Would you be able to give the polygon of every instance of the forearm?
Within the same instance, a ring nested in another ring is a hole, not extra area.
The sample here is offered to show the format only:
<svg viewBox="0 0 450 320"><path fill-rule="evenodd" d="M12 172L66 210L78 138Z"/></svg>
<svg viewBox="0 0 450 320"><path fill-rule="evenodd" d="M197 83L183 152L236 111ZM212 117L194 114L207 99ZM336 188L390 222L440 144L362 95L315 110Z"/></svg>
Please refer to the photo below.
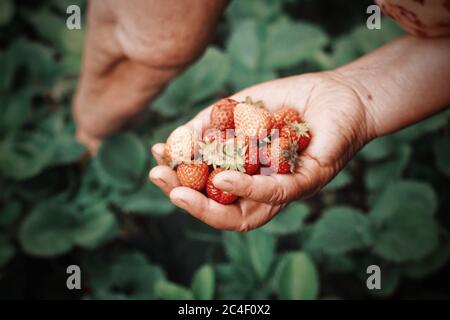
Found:
<svg viewBox="0 0 450 320"><path fill-rule="evenodd" d="M370 137L376 137L390 133L417 122L429 116L442 110L450 105L450 38L424 39L407 36L397 40L350 64L344 66L336 70L335 75L352 86L359 96L367 110L367 119L369 123Z"/></svg>

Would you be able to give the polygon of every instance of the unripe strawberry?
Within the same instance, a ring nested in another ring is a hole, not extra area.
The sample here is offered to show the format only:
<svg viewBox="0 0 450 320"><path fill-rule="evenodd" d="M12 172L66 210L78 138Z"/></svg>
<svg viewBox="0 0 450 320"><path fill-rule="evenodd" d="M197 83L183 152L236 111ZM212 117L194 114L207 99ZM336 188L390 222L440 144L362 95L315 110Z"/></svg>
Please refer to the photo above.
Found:
<svg viewBox="0 0 450 320"><path fill-rule="evenodd" d="M182 162L189 162L192 160L194 153L194 135L193 131L190 127L184 126L180 126L171 133L167 140L165 148L165 154L170 165L173 167L177 165Z"/></svg>
<svg viewBox="0 0 450 320"><path fill-rule="evenodd" d="M271 113L262 106L262 103L256 102L252 102L248 97L247 100L238 104L235 108L234 113L234 121L237 134L252 137L259 137L262 135L267 136L270 132L273 125L273 118Z"/></svg>

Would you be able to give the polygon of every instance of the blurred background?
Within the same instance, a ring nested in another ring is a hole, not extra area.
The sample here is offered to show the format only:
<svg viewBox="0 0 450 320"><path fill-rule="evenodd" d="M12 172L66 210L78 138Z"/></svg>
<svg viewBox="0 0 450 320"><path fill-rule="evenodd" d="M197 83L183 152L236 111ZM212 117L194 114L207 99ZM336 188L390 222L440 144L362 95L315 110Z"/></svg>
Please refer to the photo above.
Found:
<svg viewBox="0 0 450 320"><path fill-rule="evenodd" d="M85 1L68 0L25 1L0 0L0 298L5 299L293 299L406 299L450 298L450 209L450 115L447 111L405 130L372 142L317 196L307 201L293 203L263 228L244 234L214 230L174 207L162 193L147 180L147 173L154 164L149 151L153 143L165 140L170 131L210 103L251 84L282 76L334 68L371 51L403 33L392 21L383 18L380 30L368 30L365 25L369 1L283 0L233 1L221 21L212 42L200 60L174 81L149 108L144 121L133 129L105 140L95 158L87 159L84 148L74 140L74 126L70 111L72 97L77 81L86 26L72 31L66 28L66 7L71 4L81 5L84 20ZM72 264L80 265L82 272L82 289L69 291L66 286L66 267ZM366 268L373 263L381 267L382 290L368 290Z"/></svg>

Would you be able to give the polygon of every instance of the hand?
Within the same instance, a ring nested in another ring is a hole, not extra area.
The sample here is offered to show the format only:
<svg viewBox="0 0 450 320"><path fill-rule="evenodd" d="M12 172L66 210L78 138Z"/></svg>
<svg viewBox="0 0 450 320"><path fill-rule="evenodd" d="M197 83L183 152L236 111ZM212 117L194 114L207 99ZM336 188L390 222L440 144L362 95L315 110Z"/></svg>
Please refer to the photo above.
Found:
<svg viewBox="0 0 450 320"><path fill-rule="evenodd" d="M75 97L73 111L77 129L77 137L80 142L86 145L90 152L94 153L103 137L120 129L142 111L150 100L157 96L170 79L174 77L201 54L216 23L228 0L211 1L206 4L203 0L180 1L176 0L135 0L131 6L125 1L111 0L89 1L88 16L88 24L81 76Z"/></svg>
<svg viewBox="0 0 450 320"><path fill-rule="evenodd" d="M262 100L269 109L273 110L285 106L296 108L310 127L312 139L310 144L301 156L301 167L296 174L276 174L268 176L260 175L251 176L235 171L226 171L216 176L213 182L216 187L242 197L237 203L230 205L222 205L208 198L201 193L189 188L180 186L175 172L163 163L164 144L153 145L152 152L159 165L150 171L150 179L168 195L173 203L209 225L219 229L245 231L264 225L292 200L309 197L315 194L329 182L344 166L360 148L372 138L369 115L358 94L336 71L326 73L310 74L275 80L250 87L230 97L239 100L244 100L247 95L254 100ZM209 123L210 107L202 111L186 125L198 130Z"/></svg>

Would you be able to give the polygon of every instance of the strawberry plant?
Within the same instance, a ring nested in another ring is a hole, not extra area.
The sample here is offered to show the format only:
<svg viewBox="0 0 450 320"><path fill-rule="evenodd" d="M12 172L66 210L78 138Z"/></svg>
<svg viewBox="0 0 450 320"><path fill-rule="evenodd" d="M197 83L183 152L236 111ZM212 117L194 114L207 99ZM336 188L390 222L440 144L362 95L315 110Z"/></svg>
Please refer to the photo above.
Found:
<svg viewBox="0 0 450 320"><path fill-rule="evenodd" d="M349 298L368 299L449 297L450 237L449 197L450 167L450 113L446 111L408 128L369 143L315 198L292 203L265 226L246 233L214 230L177 209L160 190L148 181L148 169L156 164L148 151L155 142L168 141L166 156L177 171L179 180L221 202L231 203L237 199L211 185L212 176L224 169L217 164L216 145L227 144L231 138L222 133L202 136L202 146L196 146L196 138L189 128L175 129L193 117L198 111L247 86L278 77L333 68L353 60L402 34L396 24L383 17L381 30L369 30L364 26L366 7L373 2L264 0L258 1L232 1L218 27L214 39L200 59L172 82L151 106L151 116L143 124L106 139L94 158L85 157L85 148L74 139L75 126L71 114L71 100L78 80L85 30L67 30L64 25L67 3L80 5L85 16L85 0L32 2L0 0L0 298L119 299L300 299ZM289 173L315 133L308 131L301 117L288 109L272 114L256 105L222 100L213 113L211 128L243 130L247 136L259 139L260 133L273 127L280 129L279 149L258 148L256 153L238 143L231 144L234 151L229 168L256 175L273 161L284 163L277 169ZM66 267L73 263L82 268L82 289L70 291L66 288ZM367 266L379 265L382 271L382 290L367 290ZM207 164L184 163L196 158L197 149L209 155Z"/></svg>

